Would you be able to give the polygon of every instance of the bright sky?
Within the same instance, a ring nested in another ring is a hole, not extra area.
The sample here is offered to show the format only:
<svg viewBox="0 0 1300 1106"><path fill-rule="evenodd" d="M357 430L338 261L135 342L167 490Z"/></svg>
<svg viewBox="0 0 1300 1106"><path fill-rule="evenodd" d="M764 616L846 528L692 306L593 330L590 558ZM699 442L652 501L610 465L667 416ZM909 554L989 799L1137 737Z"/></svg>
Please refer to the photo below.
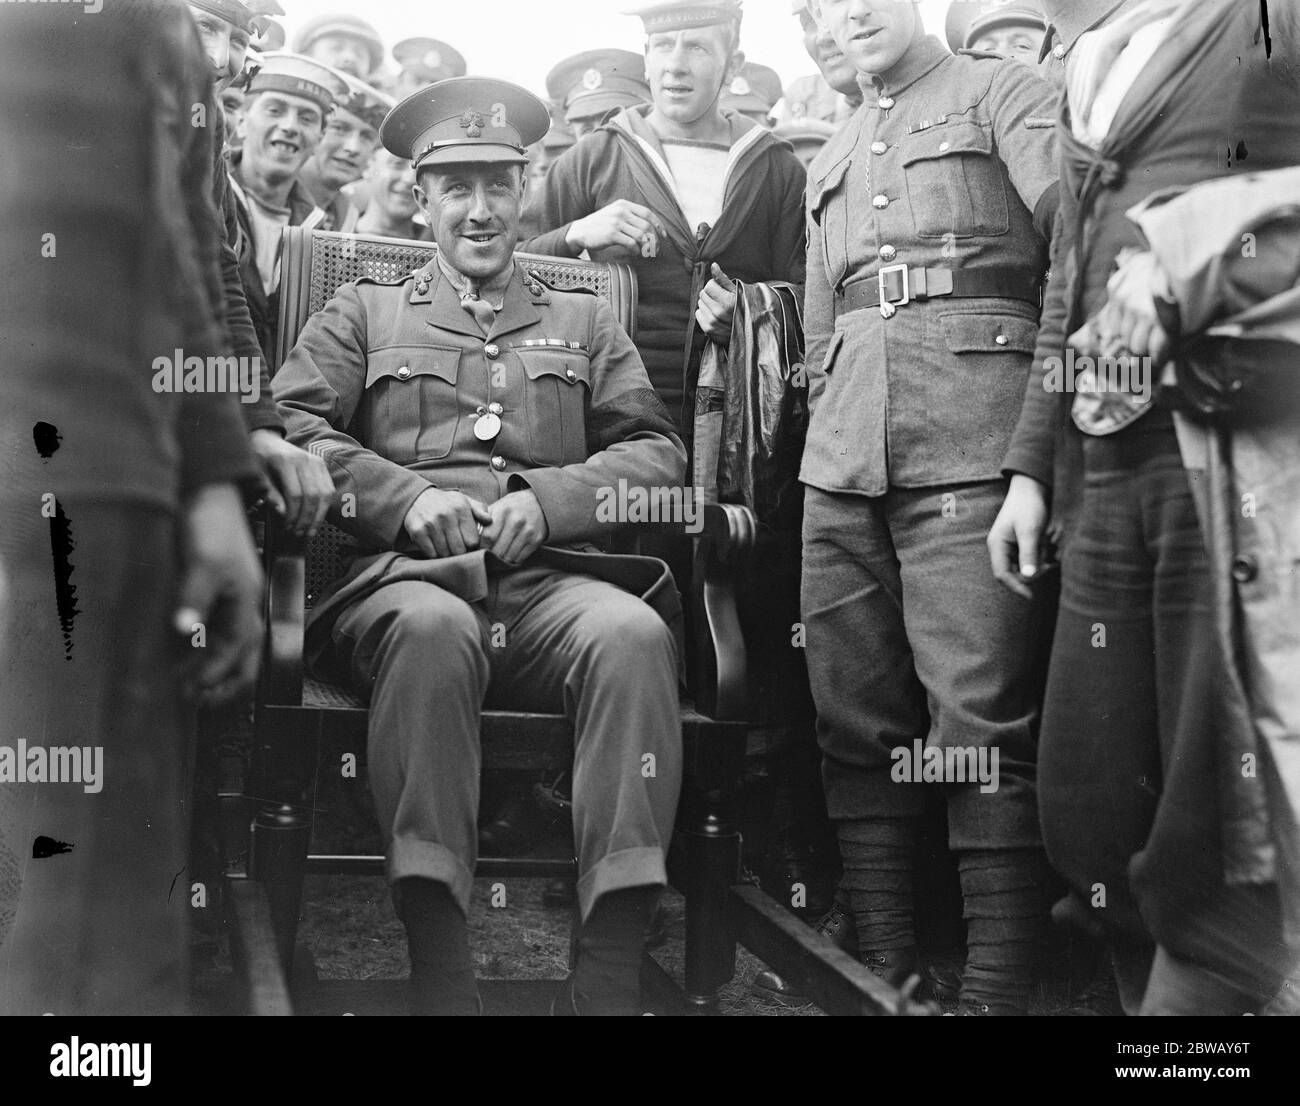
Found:
<svg viewBox="0 0 1300 1106"><path fill-rule="evenodd" d="M312 15L346 11L372 23L389 48L402 37L427 36L449 42L467 58L470 74L505 78L543 94L545 74L564 56L607 46L642 52L645 42L639 19L621 14L637 0L279 0L288 14L284 21L291 43L295 29ZM775 68L785 84L817 70L803 50L797 19L791 13L791 0L745 0L741 46L750 60ZM947 0L916 0L928 29L941 36Z"/></svg>

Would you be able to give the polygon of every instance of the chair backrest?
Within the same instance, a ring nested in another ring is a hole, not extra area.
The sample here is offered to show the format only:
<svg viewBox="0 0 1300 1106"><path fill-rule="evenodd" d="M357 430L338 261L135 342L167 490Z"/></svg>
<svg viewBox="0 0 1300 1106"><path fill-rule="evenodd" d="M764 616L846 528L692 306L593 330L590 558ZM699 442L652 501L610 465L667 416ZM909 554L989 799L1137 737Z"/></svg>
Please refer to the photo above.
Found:
<svg viewBox="0 0 1300 1106"><path fill-rule="evenodd" d="M323 308L341 286L364 276L381 280L394 281L427 264L438 252L434 243L289 227L284 231L281 267L280 312L276 352L276 367L284 362L311 315ZM636 277L631 266L519 253L515 257L546 284L562 291L584 289L607 300L620 324L633 339L637 292ZM353 540L334 526L326 524L311 543L306 557L306 602L310 607L317 595L341 574Z"/></svg>

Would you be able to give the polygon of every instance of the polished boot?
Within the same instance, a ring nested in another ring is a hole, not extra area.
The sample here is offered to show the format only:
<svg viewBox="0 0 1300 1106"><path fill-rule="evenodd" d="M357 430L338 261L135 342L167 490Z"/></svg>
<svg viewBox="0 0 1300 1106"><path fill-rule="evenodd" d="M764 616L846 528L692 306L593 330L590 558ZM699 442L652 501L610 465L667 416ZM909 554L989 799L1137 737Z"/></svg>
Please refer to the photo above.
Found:
<svg viewBox="0 0 1300 1106"><path fill-rule="evenodd" d="M813 928L843 951L856 958L858 954L858 942L855 922L847 905L837 898ZM760 999L779 1005L794 1007L809 1004L812 1000L810 996L803 994L784 977L771 969L764 969L757 972L750 986L751 992Z"/></svg>

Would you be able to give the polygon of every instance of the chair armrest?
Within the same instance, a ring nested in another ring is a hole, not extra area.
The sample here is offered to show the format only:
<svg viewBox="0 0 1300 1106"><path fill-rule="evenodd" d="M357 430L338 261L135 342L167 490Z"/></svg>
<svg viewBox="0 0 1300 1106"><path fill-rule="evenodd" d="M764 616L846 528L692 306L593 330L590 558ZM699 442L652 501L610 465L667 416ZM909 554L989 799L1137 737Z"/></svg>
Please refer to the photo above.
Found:
<svg viewBox="0 0 1300 1106"><path fill-rule="evenodd" d="M757 533L757 519L748 507L732 504L707 504L704 509L703 528L696 543L691 598L694 647L692 689L699 712L720 721L744 721L747 707L747 656L736 602L735 573L754 546Z"/></svg>
<svg viewBox="0 0 1300 1106"><path fill-rule="evenodd" d="M258 706L301 706L304 668L303 657L306 612L305 599L306 557L307 540L288 534L272 510L265 508L263 521L264 539L263 558L267 585L264 612L266 627L262 671L257 697Z"/></svg>

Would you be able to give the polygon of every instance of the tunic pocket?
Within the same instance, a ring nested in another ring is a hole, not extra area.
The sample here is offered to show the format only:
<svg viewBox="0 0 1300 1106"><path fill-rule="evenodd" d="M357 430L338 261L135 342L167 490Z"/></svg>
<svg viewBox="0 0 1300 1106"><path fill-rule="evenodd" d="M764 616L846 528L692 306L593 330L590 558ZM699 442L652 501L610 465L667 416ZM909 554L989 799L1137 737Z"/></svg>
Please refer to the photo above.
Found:
<svg viewBox="0 0 1300 1106"><path fill-rule="evenodd" d="M366 396L370 413L366 445L378 453L400 465L422 460L445 458L451 451L458 422L457 385L460 351L450 347L408 346L371 351L367 357Z"/></svg>
<svg viewBox="0 0 1300 1106"><path fill-rule="evenodd" d="M837 288L846 275L848 266L847 247L848 216L845 178L851 163L851 156L847 154L818 177L810 180L808 187L808 215L810 226L815 225L819 230L823 247L823 261L830 285Z"/></svg>
<svg viewBox="0 0 1300 1106"><path fill-rule="evenodd" d="M526 410L530 460L537 465L554 466L586 462L588 455L586 441L586 409L591 388L589 355L579 350L538 347L517 347L514 352L519 355L526 377Z"/></svg>
<svg viewBox="0 0 1300 1106"><path fill-rule="evenodd" d="M899 146L912 215L919 238L999 236L1010 232L1010 214L1005 171L994 151L991 133L979 124L963 122L936 126L906 137Z"/></svg>

